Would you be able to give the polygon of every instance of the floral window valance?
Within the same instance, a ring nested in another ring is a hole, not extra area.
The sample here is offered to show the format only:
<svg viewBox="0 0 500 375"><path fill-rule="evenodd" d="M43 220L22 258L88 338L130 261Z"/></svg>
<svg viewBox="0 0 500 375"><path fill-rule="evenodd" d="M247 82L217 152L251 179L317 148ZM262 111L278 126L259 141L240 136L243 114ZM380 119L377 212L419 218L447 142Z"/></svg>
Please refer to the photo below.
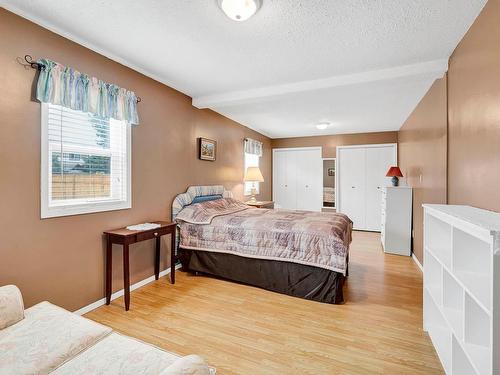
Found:
<svg viewBox="0 0 500 375"><path fill-rule="evenodd" d="M247 138L246 138L244 142L244 152L250 154L258 155L259 157L262 156L262 152L263 146L262 142L253 139Z"/></svg>
<svg viewBox="0 0 500 375"><path fill-rule="evenodd" d="M47 59L40 59L37 64L44 65L40 72L37 84L37 99L41 102L54 104L85 112L91 113L106 119L112 118L118 120L137 125L139 122L137 111L137 98L134 92L125 89L90 76L68 67Z"/></svg>

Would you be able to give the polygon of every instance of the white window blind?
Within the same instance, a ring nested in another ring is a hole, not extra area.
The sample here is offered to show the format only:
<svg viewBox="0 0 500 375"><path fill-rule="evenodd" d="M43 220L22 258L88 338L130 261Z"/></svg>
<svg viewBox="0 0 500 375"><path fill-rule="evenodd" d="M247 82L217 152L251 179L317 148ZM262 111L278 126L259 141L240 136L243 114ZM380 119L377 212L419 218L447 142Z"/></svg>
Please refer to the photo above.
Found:
<svg viewBox="0 0 500 375"><path fill-rule="evenodd" d="M94 115L51 104L42 103L42 217L61 216L126 208L130 208L130 129L126 123L112 119L104 120Z"/></svg>
<svg viewBox="0 0 500 375"><path fill-rule="evenodd" d="M246 173L246 171L248 167L259 167L259 161L260 157L259 156L255 154L245 153L244 156L244 169ZM244 191L244 195L251 195L251 193L252 185L255 184L256 189L256 193L259 194L260 192L260 183L258 182L253 183L251 182L245 182Z"/></svg>

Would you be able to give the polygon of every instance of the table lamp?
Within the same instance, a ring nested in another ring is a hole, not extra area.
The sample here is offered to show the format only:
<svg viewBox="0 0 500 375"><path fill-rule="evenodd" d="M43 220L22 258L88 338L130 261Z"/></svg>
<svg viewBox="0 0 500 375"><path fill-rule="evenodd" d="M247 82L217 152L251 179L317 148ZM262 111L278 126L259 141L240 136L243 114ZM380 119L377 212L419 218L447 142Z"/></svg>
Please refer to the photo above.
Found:
<svg viewBox="0 0 500 375"><path fill-rule="evenodd" d="M264 179L260 170L259 167L248 167L245 174L244 181L245 182L250 182L252 183L251 194L251 198L249 202L253 203L257 202L255 196L257 192L256 191L256 182L264 182Z"/></svg>
<svg viewBox="0 0 500 375"><path fill-rule="evenodd" d="M392 177L392 180L391 180L394 187L396 187L399 185L399 181L398 177L403 177L403 175L399 167L397 166L391 166L386 175L386 177Z"/></svg>

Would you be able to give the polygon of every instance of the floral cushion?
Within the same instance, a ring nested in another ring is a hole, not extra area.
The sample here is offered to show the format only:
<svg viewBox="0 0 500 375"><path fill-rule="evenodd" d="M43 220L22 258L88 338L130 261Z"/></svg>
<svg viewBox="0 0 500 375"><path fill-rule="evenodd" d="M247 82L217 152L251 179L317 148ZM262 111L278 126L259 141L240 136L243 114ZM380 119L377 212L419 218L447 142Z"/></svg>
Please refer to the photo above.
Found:
<svg viewBox="0 0 500 375"><path fill-rule="evenodd" d="M62 375L107 374L134 375L138 374L149 375L147 374L156 375L176 361L180 357L151 345L142 342L138 340L115 333L113 333L104 339L60 367L53 372L53 374Z"/></svg>
<svg viewBox="0 0 500 375"><path fill-rule="evenodd" d="M47 374L75 356L79 353L93 345L111 333L112 329L74 314L47 302L43 302L25 310L25 319L0 331L0 374Z"/></svg>
<svg viewBox="0 0 500 375"><path fill-rule="evenodd" d="M16 286L12 285L7 285L0 288L0 330L10 326L20 321L24 318L24 306L22 296L20 290Z"/></svg>

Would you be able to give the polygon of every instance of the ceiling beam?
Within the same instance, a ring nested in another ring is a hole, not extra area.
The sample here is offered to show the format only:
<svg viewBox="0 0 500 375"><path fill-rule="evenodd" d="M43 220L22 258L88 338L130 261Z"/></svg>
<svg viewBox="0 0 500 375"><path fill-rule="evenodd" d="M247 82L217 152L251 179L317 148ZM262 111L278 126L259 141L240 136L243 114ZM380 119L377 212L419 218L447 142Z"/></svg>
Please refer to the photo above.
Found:
<svg viewBox="0 0 500 375"><path fill-rule="evenodd" d="M352 74L331 77L323 79L311 80L246 90L236 91L212 95L193 97L192 104L199 109L223 107L236 104L240 104L266 98L301 92L313 91L321 89L331 88L379 81L395 79L403 77L410 77L423 75L428 76L434 76L434 80L440 78L448 71L448 59L440 59L416 64L400 66L391 68Z"/></svg>

